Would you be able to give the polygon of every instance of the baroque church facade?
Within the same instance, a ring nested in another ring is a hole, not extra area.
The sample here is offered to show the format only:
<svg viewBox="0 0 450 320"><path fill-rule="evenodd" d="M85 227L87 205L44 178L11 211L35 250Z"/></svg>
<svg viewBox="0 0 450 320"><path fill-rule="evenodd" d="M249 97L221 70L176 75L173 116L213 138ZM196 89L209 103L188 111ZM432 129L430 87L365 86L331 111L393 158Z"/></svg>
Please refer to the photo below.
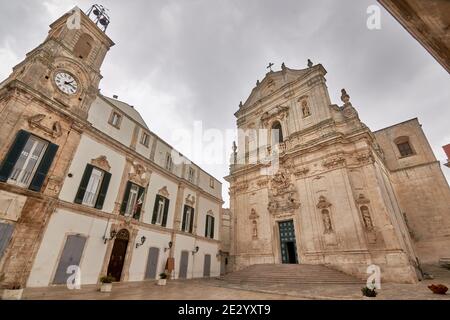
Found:
<svg viewBox="0 0 450 320"><path fill-rule="evenodd" d="M238 146L234 145L229 174L225 179L230 183L230 257L234 271L255 264L301 263L326 265L367 280L367 266L374 264L380 267L382 281L413 283L422 277L421 264L436 263L442 258L450 258L450 191L446 180L417 119L413 119L373 132L359 118L357 108L353 107L348 93L343 89L341 98L343 105L332 104L327 90L324 66L308 63L308 68L300 70L289 69L283 64L281 70L268 72L263 80L258 82L245 103L241 103L237 112Z"/></svg>
<svg viewBox="0 0 450 320"><path fill-rule="evenodd" d="M100 276L111 275L118 281L137 281L157 279L162 272L170 272L173 279L216 276L220 273L220 254L219 241L222 200L220 182L180 154L150 130L137 111L131 106L114 98L103 96L98 89L101 78L100 68L108 51L115 44L87 15L80 11L80 28L70 28L67 22L73 10L51 24L48 36L43 43L29 53L23 61L13 68L12 74L0 84L0 273L3 286L39 287L64 284L75 274L81 278L81 284L97 284Z"/></svg>

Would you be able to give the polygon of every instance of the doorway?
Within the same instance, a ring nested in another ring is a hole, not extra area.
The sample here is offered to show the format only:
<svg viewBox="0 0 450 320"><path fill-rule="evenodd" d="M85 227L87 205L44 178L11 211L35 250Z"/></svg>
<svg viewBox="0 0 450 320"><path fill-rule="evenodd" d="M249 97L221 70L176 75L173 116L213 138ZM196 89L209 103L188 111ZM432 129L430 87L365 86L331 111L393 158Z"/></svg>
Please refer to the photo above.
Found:
<svg viewBox="0 0 450 320"><path fill-rule="evenodd" d="M107 274L115 278L115 281L119 282L121 280L122 272L124 264L130 233L125 229L123 229L118 232L114 242L113 248L111 254L110 261L108 267Z"/></svg>
<svg viewBox="0 0 450 320"><path fill-rule="evenodd" d="M153 247L152 246L149 250L146 273L145 275L145 279L156 279L157 277L158 262L159 254L159 248Z"/></svg>
<svg viewBox="0 0 450 320"><path fill-rule="evenodd" d="M298 258L296 245L295 230L293 220L279 222L280 246L281 256L283 264L295 264L299 263Z"/></svg>
<svg viewBox="0 0 450 320"><path fill-rule="evenodd" d="M182 279L186 279L187 277L188 268L189 252L187 251L182 251L181 253L180 266L178 278Z"/></svg>

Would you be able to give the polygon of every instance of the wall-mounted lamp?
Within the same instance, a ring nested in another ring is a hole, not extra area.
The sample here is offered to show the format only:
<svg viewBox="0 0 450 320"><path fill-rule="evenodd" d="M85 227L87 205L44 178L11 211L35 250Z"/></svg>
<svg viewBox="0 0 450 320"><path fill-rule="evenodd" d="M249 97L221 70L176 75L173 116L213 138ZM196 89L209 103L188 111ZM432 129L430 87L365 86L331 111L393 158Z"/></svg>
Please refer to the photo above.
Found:
<svg viewBox="0 0 450 320"><path fill-rule="evenodd" d="M197 253L199 251L199 247L197 245L192 252L193 255Z"/></svg>
<svg viewBox="0 0 450 320"><path fill-rule="evenodd" d="M171 240L168 244L168 247L166 248L164 248L164 252L165 252L170 249L171 249L171 248L173 244L173 243Z"/></svg>
<svg viewBox="0 0 450 320"><path fill-rule="evenodd" d="M138 247L143 245L145 243L146 239L145 235L144 237L143 235L140 240L142 241L140 243L136 243L136 248L138 248Z"/></svg>
<svg viewBox="0 0 450 320"><path fill-rule="evenodd" d="M111 230L110 233L110 238L106 238L106 236L103 236L104 244L108 243L106 242L112 240L116 237L117 233L117 231L115 230Z"/></svg>

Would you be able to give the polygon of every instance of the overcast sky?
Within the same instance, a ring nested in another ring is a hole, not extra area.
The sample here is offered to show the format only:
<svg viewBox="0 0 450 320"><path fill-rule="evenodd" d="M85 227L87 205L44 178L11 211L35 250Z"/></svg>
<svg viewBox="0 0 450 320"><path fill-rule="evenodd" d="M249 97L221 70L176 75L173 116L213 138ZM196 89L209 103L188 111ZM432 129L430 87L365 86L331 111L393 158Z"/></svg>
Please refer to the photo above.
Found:
<svg viewBox="0 0 450 320"><path fill-rule="evenodd" d="M232 0L125 1L111 0L100 2L110 10L111 22L107 32L116 44L109 52L102 67L103 79L100 84L102 93L111 96L115 94L139 110L152 131L174 146L220 180L228 173L228 164L208 165L195 158L191 149L176 142L172 133L179 128L192 130L194 121L203 121L204 129L217 128L222 130L235 128L234 114L240 101L245 101L257 81L264 77L268 61L275 64L274 70L279 70L283 61L290 68L305 68L308 57L315 63L322 63L328 72L326 78L332 102L340 104L340 88L346 88L362 120L373 130L418 117L438 159L444 162L446 158L441 146L450 143L450 76L416 40L389 14L381 7L381 30L370 30L366 27L367 7L378 2L365 0L294 0L290 1ZM93 1L39 0L0 1L0 80L6 79L14 65L21 61L27 53L45 39L49 24L77 4L85 12ZM223 199L228 202L228 186L224 185ZM450 177L450 169L443 167L445 174Z"/></svg>

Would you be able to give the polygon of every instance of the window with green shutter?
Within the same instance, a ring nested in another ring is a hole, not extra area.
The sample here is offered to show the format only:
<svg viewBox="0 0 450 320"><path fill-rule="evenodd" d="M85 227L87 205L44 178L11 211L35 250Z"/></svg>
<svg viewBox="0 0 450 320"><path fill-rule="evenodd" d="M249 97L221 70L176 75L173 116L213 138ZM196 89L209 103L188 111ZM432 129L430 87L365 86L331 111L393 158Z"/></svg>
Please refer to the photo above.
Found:
<svg viewBox="0 0 450 320"><path fill-rule="evenodd" d="M91 164L87 164L78 189L74 202L80 204L96 208L97 209L102 209L105 200L111 177L110 173L93 166Z"/></svg>
<svg viewBox="0 0 450 320"><path fill-rule="evenodd" d="M38 192L40 191L57 152L58 146L36 136L24 130L20 130L17 134L15 139L10 148L0 168L0 181L6 182Z"/></svg>

